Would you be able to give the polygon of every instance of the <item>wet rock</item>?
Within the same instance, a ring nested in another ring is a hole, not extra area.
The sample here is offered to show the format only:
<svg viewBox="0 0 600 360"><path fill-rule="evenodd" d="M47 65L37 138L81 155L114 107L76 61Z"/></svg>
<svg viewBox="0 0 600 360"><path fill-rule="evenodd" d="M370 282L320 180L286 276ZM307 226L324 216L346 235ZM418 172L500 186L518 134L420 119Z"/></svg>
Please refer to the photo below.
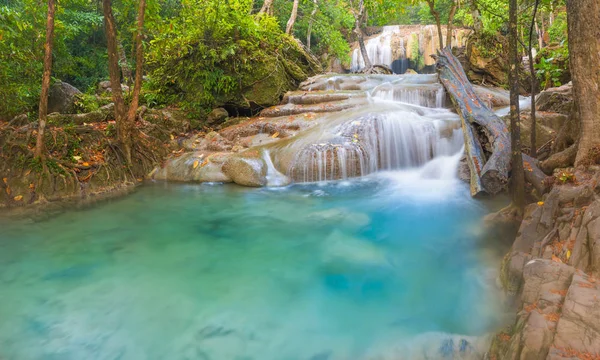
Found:
<svg viewBox="0 0 600 360"><path fill-rule="evenodd" d="M75 109L74 108L74 104L78 95L82 93L76 88L68 83L59 81L50 86L48 100L48 114L56 112L59 113L73 113Z"/></svg>
<svg viewBox="0 0 600 360"><path fill-rule="evenodd" d="M230 154L225 153L205 154L201 152L189 152L177 157L171 158L161 167L155 169L149 176L151 179L167 181L188 182L232 182L231 178L224 174L222 170L223 164Z"/></svg>
<svg viewBox="0 0 600 360"><path fill-rule="evenodd" d="M248 150L248 151L230 156L224 163L222 169L223 173L227 176L234 182L240 185L254 187L261 187L267 185L267 167L257 150Z"/></svg>

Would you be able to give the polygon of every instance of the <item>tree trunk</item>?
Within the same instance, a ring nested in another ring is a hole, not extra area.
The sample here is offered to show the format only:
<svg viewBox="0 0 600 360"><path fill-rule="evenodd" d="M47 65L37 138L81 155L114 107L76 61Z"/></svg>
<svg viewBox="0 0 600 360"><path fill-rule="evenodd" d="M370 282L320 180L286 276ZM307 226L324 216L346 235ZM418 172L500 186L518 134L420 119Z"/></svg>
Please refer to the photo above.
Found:
<svg viewBox="0 0 600 360"><path fill-rule="evenodd" d="M44 134L47 117L48 107L48 97L51 77L52 61L52 47L54 30L55 0L48 0L47 26L46 29L46 39L44 48L45 52L44 59L44 67L42 81L41 96L39 106L39 121L36 145L35 151L34 153L35 157L41 157L44 146Z"/></svg>
<svg viewBox="0 0 600 360"><path fill-rule="evenodd" d="M543 47L543 36L541 31L536 21L535 24L535 29L538 39L538 46L540 49L540 51ZM542 24L543 22L543 17L542 19Z"/></svg>
<svg viewBox="0 0 600 360"><path fill-rule="evenodd" d="M520 62L518 45L517 0L509 0L509 76L510 98L511 156L511 183L512 203L519 209L523 209L525 205L525 195L524 186L525 184L523 162L521 150L520 133L519 88L518 68Z"/></svg>
<svg viewBox="0 0 600 360"><path fill-rule="evenodd" d="M364 0L360 0L358 13L355 13L355 27L354 31L358 39L359 46L362 54L365 66L368 69L372 67L372 64L369 58L364 41L364 35L362 29L362 24L365 18L365 9Z"/></svg>
<svg viewBox="0 0 600 360"><path fill-rule="evenodd" d="M431 15L433 16L436 21L437 29L438 30L439 44L440 49L444 49L443 38L441 23L440 16L439 12L435 9L435 0L426 0L427 3L429 7Z"/></svg>
<svg viewBox="0 0 600 360"><path fill-rule="evenodd" d="M128 62L124 48L120 40L118 38L117 40L117 44L119 56L119 62L123 78L123 82L128 85L131 85L133 78L132 72Z"/></svg>
<svg viewBox="0 0 600 360"><path fill-rule="evenodd" d="M479 34L483 28L483 24L481 20L481 16L479 10L477 6L476 0L470 0L470 5L471 15L473 19L474 27L474 29L475 33Z"/></svg>
<svg viewBox="0 0 600 360"><path fill-rule="evenodd" d="M307 36L306 45L309 50L310 50L311 46L311 36L314 19L318 10L318 0L313 0L314 4L314 7L311 13L309 20L307 31Z"/></svg>
<svg viewBox="0 0 600 360"><path fill-rule="evenodd" d="M587 165L591 160L591 151L600 145L600 43L599 39L600 35L600 0L567 0L569 54L573 85L573 97L579 101L575 103L578 109L581 124L578 150L575 165Z"/></svg>
<svg viewBox="0 0 600 360"><path fill-rule="evenodd" d="M528 50L529 62L530 79L531 93L531 118L532 124L531 124L530 147L530 157L537 158L536 135L536 106L535 101L536 85L536 81L534 65L533 52L532 48L533 36L534 27L536 22L536 17L539 4L539 0L535 0L535 3L530 26Z"/></svg>
<svg viewBox="0 0 600 360"><path fill-rule="evenodd" d="M137 30L135 43L136 55L136 70L134 88L132 98L127 117L127 124L132 128L127 130L133 133L135 120L139 102L139 97L141 89L143 77L143 35L146 0L139 0L139 4L137 20Z"/></svg>
<svg viewBox="0 0 600 360"><path fill-rule="evenodd" d="M455 0L453 3L452 7L450 10L449 14L447 27L446 42L446 46L452 48L453 28L453 21L458 5L457 1Z"/></svg>
<svg viewBox="0 0 600 360"><path fill-rule="evenodd" d="M109 74L112 91L112 96L115 107L115 119L117 127L117 132L118 138L122 145L125 156L128 162L131 163L131 134L130 132L131 126L129 126L124 103L121 86L120 72L118 60L117 31L115 21L112 13L111 0L103 0L103 7L108 56Z"/></svg>
<svg viewBox="0 0 600 360"><path fill-rule="evenodd" d="M259 14L270 14L273 2L273 0L265 0L259 12Z"/></svg>
<svg viewBox="0 0 600 360"><path fill-rule="evenodd" d="M286 27L286 34L291 34L294 25L297 17L298 8L299 0L294 0L293 5L292 11Z"/></svg>
<svg viewBox="0 0 600 360"><path fill-rule="evenodd" d="M506 125L492 110L488 108L475 92L460 63L449 48L440 49L437 59L437 66L440 80L449 94L461 119L471 127L467 130L463 124L463 132L465 136L465 145L470 168L480 179L481 184L486 191L491 194L496 194L505 189L507 184L510 164L510 142ZM472 182L472 187L477 193L481 192L480 187ZM486 155L482 150L490 153L486 161Z"/></svg>

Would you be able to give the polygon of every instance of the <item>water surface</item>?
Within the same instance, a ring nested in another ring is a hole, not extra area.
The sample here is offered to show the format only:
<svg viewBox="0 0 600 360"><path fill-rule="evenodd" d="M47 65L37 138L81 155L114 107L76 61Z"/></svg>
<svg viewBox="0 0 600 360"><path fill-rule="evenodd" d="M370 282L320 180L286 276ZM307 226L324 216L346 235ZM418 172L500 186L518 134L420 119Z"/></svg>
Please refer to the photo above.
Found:
<svg viewBox="0 0 600 360"><path fill-rule="evenodd" d="M429 180L416 171L379 173L364 179L270 189L250 189L219 185L147 185L129 197L34 224L0 223L0 359L77 359L309 359L313 360L411 358L443 358L473 345L473 338L494 330L499 323L498 294L490 282L490 272L497 264L489 260L479 238L481 218L489 209L469 198L467 186L455 180Z"/></svg>

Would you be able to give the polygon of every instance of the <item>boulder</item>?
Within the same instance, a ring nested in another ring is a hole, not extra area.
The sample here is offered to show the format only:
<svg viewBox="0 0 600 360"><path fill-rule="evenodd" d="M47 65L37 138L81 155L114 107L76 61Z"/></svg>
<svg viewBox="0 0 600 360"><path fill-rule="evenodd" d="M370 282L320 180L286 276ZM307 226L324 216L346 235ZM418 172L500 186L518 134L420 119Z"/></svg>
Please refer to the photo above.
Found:
<svg viewBox="0 0 600 360"><path fill-rule="evenodd" d="M48 114L56 112L57 113L73 113L75 109L74 108L74 104L77 99L77 95L82 93L78 89L71 85L67 83L59 81L55 83L51 86L49 90L48 103Z"/></svg>
<svg viewBox="0 0 600 360"><path fill-rule="evenodd" d="M229 115L226 109L222 108L215 108L208 114L207 121L207 125L212 126L214 126L219 125L223 123L228 119Z"/></svg>
<svg viewBox="0 0 600 360"><path fill-rule="evenodd" d="M262 187L267 185L267 167L264 160L260 156L257 150L250 150L245 152L232 155L224 162L222 169L223 173L230 178L237 184L252 187Z"/></svg>
<svg viewBox="0 0 600 360"><path fill-rule="evenodd" d="M570 114L573 104L573 97L572 84L571 82L562 86L554 88L551 88L541 92L536 98L536 108L542 111L553 112L568 115Z"/></svg>
<svg viewBox="0 0 600 360"><path fill-rule="evenodd" d="M175 181L182 182L231 182L230 178L222 172L222 166L229 154L224 153L216 153L207 155L203 152L189 152L183 154L178 157L172 157L161 167L154 170L149 176L153 180Z"/></svg>
<svg viewBox="0 0 600 360"><path fill-rule="evenodd" d="M98 83L97 93L100 95L109 95L112 91L111 85L110 81L102 81ZM122 91L124 92L128 92L130 87L124 84L121 84Z"/></svg>

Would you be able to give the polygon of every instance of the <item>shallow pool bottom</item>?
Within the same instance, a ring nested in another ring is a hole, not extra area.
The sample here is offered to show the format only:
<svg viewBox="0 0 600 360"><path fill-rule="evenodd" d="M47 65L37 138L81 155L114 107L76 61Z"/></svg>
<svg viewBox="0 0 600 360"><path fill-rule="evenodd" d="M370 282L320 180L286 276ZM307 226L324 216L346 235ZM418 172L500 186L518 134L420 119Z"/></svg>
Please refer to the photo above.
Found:
<svg viewBox="0 0 600 360"><path fill-rule="evenodd" d="M495 264L481 243L480 221L489 209L469 197L467 186L454 180L416 180L411 172L393 172L352 181L302 185L270 189L246 189L234 186L157 184L145 186L131 196L79 212L70 212L34 225L0 223L0 359L292 359L378 359L465 358L479 356L486 346L481 336L493 331L500 323L499 295L492 282Z"/></svg>

